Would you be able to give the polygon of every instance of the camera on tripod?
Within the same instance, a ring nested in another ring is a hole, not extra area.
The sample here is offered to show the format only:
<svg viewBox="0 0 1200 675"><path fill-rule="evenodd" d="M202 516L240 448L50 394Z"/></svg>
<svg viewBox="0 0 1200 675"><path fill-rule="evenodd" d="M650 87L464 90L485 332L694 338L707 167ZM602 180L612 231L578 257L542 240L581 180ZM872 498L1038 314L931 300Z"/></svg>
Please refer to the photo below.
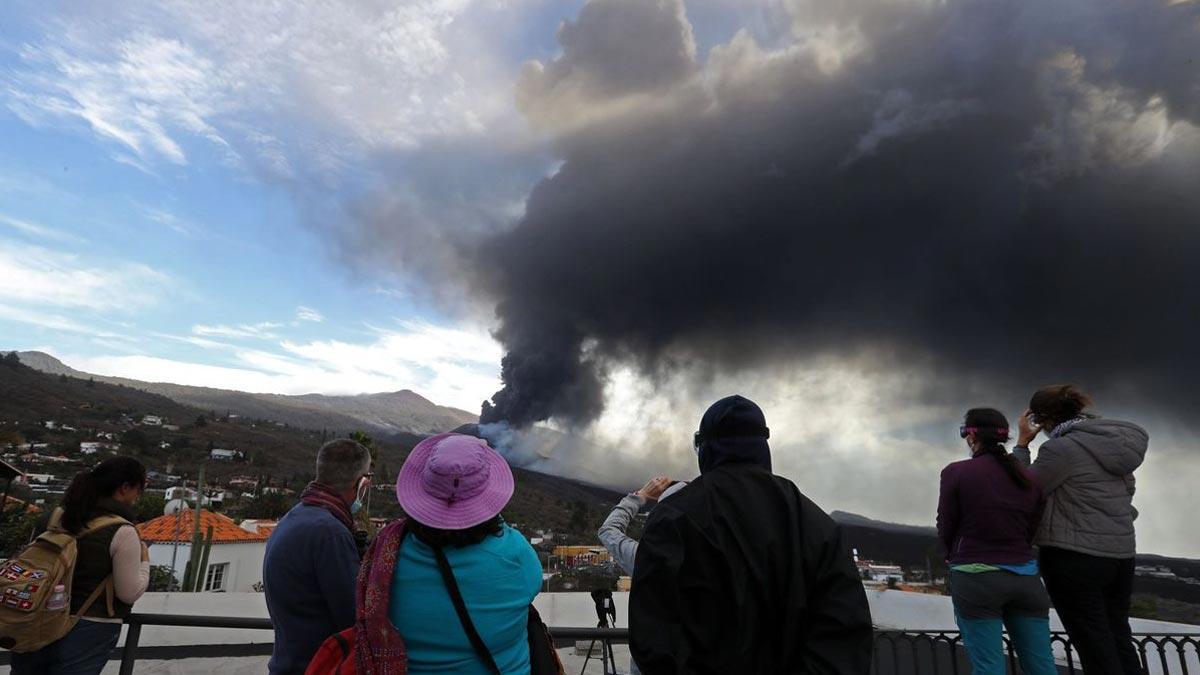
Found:
<svg viewBox="0 0 1200 675"><path fill-rule="evenodd" d="M611 591L604 589L597 589L590 592L594 603L599 627L611 627L615 625L616 617L616 610Z"/></svg>

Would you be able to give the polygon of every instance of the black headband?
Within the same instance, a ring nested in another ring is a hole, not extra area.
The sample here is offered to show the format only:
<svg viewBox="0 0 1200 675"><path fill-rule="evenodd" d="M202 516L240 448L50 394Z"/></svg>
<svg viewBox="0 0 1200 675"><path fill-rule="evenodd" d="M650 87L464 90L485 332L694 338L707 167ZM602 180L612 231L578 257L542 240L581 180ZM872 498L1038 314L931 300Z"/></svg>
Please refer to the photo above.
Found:
<svg viewBox="0 0 1200 675"><path fill-rule="evenodd" d="M718 429L707 432L698 431L693 435L696 446L707 441L725 438L750 437L769 439L770 435L769 427L753 423L738 423L734 422L724 424Z"/></svg>

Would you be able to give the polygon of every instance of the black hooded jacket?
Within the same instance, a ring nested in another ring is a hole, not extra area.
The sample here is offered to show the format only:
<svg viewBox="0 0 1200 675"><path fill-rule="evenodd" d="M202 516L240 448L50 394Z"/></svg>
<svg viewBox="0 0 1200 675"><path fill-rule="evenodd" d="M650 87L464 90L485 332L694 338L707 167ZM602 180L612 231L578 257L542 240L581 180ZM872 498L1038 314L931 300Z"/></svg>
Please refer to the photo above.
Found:
<svg viewBox="0 0 1200 675"><path fill-rule="evenodd" d="M779 673L864 675L870 671L873 635L870 612L863 586L837 524L788 480L769 472L769 453L755 452L733 439L701 448L702 476L651 511L637 554L630 601L631 650L638 667L648 675L683 673ZM733 455L742 461L719 461Z"/></svg>

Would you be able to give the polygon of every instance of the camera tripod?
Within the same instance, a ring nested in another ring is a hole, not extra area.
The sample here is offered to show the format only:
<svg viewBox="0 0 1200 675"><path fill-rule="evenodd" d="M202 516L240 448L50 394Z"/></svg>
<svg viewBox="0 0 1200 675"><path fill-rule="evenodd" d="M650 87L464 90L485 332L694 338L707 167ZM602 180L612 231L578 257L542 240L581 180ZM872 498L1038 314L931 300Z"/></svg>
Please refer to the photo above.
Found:
<svg viewBox="0 0 1200 675"><path fill-rule="evenodd" d="M615 621L616 611L610 591L597 590L591 592L598 618L597 628L610 628ZM598 640L601 644L602 675L618 675L611 640L595 638L590 643L580 674L583 675L592 656L592 652Z"/></svg>

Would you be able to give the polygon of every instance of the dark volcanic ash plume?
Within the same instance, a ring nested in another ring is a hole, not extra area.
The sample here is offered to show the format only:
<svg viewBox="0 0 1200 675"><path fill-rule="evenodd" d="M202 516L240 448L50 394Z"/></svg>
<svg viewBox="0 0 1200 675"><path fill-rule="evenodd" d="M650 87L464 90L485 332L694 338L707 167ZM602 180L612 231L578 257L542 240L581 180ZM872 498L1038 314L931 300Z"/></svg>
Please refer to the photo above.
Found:
<svg viewBox="0 0 1200 675"><path fill-rule="evenodd" d="M650 375L678 366L720 370L757 367L806 354L848 354L876 348L930 359L961 378L1026 388L1064 377L1153 402L1177 412L1200 406L1200 272L1200 2L845 1L785 3L792 30L779 44L764 46L745 32L699 56L680 0L591 0L559 34L564 53L552 62L527 66L517 96L526 115L554 138L564 163L535 189L518 224L478 246L487 271L477 286L497 302L504 387L484 409L483 421L588 423L602 411L605 373L610 363L633 363Z"/></svg>

